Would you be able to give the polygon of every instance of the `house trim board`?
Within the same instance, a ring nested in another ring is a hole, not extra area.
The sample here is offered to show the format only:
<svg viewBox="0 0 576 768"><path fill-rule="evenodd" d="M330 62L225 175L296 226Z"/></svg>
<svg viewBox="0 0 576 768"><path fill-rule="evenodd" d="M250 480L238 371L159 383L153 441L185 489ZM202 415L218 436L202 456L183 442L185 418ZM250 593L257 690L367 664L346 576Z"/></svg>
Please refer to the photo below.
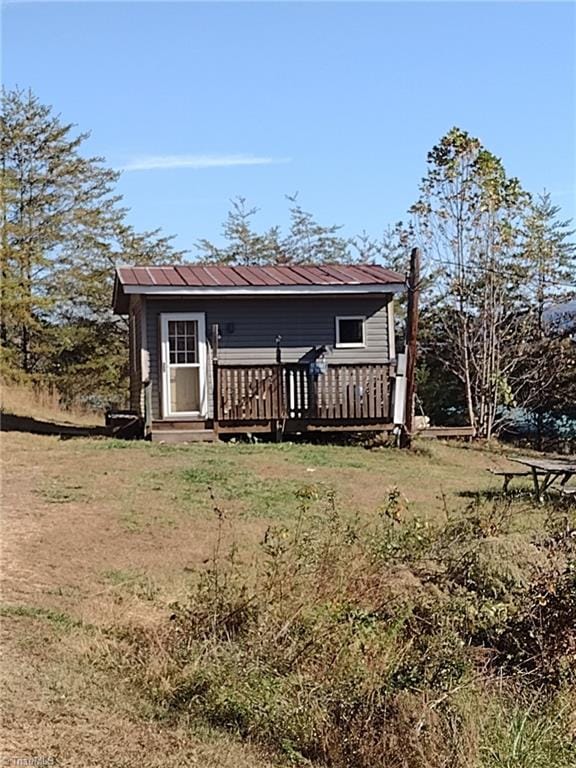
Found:
<svg viewBox="0 0 576 768"><path fill-rule="evenodd" d="M243 296L254 297L258 296L299 295L367 295L393 293L398 293L404 290L404 286L400 284L383 284L381 285L347 285L341 286L325 285L257 286L161 286L123 285L122 289L125 294L138 294L146 296Z"/></svg>

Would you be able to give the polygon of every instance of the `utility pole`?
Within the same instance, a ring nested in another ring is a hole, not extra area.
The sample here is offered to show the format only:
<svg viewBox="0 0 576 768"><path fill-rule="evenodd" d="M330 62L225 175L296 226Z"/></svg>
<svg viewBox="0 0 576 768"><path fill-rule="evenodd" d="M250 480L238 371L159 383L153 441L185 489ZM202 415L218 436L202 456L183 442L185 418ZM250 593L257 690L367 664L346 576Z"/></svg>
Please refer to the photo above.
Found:
<svg viewBox="0 0 576 768"><path fill-rule="evenodd" d="M404 430L401 442L402 447L410 448L414 429L416 380L417 342L419 318L420 268L420 248L413 248L410 257L410 269L408 279L408 296L406 342L406 412Z"/></svg>

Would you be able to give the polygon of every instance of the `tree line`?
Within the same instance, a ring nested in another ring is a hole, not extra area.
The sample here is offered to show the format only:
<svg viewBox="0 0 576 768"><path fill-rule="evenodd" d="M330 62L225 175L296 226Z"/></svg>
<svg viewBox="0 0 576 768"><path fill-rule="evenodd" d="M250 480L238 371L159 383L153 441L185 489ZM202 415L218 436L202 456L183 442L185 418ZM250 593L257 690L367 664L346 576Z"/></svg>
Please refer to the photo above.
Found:
<svg viewBox="0 0 576 768"><path fill-rule="evenodd" d="M158 229L138 233L127 221L127 211L115 189L120 173L107 167L104 158L87 156L83 151L87 136L66 123L30 91L3 90L0 130L1 276L0 366L3 378L20 377L55 383L67 403L78 399L96 404L124 400L127 376L127 327L124 319L113 316L110 307L114 267L123 264L169 264L188 260L226 264L379 263L405 272L410 248L419 244L423 252L424 272L419 392L423 408L436 421L465 418L486 438L500 431L506 411L515 406L533 415L542 433L545 420L556 413L573 414L576 401L576 357L569 339L546 334L542 319L545 305L575 296L576 250L573 231L547 193L532 197L479 140L458 128L451 129L428 154L426 171L416 201L407 213L407 220L385 228L380 236L344 237L339 226L320 224L295 195L287 196L287 228L276 226L260 232L254 223L257 212L243 197L233 200L222 229L222 245L201 238L190 252L181 251Z"/></svg>

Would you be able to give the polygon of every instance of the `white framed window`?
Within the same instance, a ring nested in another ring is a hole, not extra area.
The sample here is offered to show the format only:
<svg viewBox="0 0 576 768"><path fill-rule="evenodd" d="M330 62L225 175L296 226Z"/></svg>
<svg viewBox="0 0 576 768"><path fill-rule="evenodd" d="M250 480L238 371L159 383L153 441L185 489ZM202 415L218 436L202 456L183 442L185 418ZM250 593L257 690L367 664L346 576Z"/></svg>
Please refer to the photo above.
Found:
<svg viewBox="0 0 576 768"><path fill-rule="evenodd" d="M358 348L365 347L365 316L337 316L335 319L335 324L336 348Z"/></svg>

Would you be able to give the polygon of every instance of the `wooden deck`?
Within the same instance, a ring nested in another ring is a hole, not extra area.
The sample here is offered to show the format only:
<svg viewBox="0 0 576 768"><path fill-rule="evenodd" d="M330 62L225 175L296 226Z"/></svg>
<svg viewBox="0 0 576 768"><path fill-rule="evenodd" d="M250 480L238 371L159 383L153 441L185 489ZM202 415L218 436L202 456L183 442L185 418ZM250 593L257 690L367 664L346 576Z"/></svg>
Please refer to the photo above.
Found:
<svg viewBox="0 0 576 768"><path fill-rule="evenodd" d="M215 360L212 371L213 392L212 409L213 418L205 420L181 420L175 419L147 421L145 431L155 441L170 442L207 441L217 439L220 434L255 433L270 433L280 440L283 434L319 431L379 432L392 430L391 416L392 408L393 372L389 364L353 364L328 366L324 372L315 375L308 364L290 363L263 365L220 365Z"/></svg>
<svg viewBox="0 0 576 768"><path fill-rule="evenodd" d="M146 421L144 433L156 441L171 442L212 441L225 434L269 433L278 439L287 434L314 432L391 432L393 428L393 402L395 371L391 364L352 364L328 365L323 373L315 373L307 363L287 363L260 365L220 365L217 360L213 363L212 419L190 420L168 419ZM440 438L473 438L472 427L426 427L416 431L417 436ZM151 413L151 396L149 386L146 393L146 413Z"/></svg>
<svg viewBox="0 0 576 768"><path fill-rule="evenodd" d="M353 364L328 366L324 373L314 374L309 365L289 363L276 365L244 366L215 365L213 370L214 392L213 410L215 432L279 429L283 432L305 431L313 429L372 429L376 431L390 426L391 402L391 385L390 366L382 364Z"/></svg>

